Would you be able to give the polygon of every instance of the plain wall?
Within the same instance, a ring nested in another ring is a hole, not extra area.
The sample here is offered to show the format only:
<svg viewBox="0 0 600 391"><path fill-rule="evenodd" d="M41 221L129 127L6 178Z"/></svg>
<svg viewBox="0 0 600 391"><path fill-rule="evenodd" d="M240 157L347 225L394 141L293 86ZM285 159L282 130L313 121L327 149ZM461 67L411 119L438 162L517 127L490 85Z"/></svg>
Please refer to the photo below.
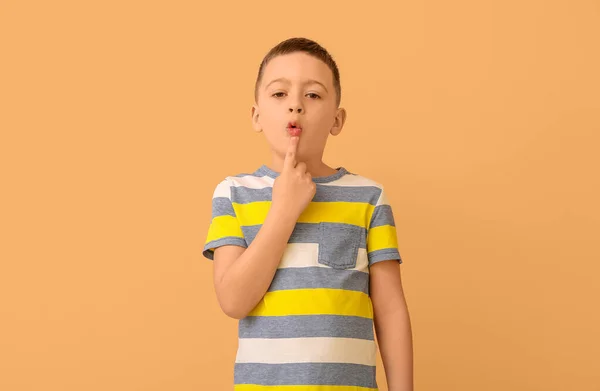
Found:
<svg viewBox="0 0 600 391"><path fill-rule="evenodd" d="M212 286L212 263L200 255L210 221L212 190L225 176L253 170L271 161L266 141L250 127L254 82L261 58L277 42L296 35L314 39L331 51L341 70L342 104L349 112L343 133L329 139L324 161L384 183L396 217L404 285L414 332L416 391L600 390L600 283L599 133L600 129L600 11L599 1L437 1L391 2L211 2L43 2L3 1L0 7L0 164L2 182L0 268L0 389L8 391L185 390L231 390L238 324L221 313ZM378 381L386 391L384 371L379 360Z"/></svg>

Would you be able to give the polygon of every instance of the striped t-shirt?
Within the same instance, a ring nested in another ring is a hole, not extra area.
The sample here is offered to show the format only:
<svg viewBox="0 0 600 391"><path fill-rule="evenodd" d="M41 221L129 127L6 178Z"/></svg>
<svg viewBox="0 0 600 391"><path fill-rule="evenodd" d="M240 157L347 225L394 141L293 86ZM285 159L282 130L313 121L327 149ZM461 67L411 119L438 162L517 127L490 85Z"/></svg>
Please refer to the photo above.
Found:
<svg viewBox="0 0 600 391"><path fill-rule="evenodd" d="M247 317L239 320L238 348L234 370L235 390L240 391L372 391L377 390L376 373L376 347L374 337L373 308L369 293L369 267L378 261L395 260L401 263L393 214L381 184L338 166L336 174L312 178L317 186L315 196L298 218L268 291ZM279 173L262 164L255 172L227 177L215 187L212 202L212 218L203 252L204 257L212 260L215 248L225 245L249 246L264 222L272 201L272 186Z"/></svg>

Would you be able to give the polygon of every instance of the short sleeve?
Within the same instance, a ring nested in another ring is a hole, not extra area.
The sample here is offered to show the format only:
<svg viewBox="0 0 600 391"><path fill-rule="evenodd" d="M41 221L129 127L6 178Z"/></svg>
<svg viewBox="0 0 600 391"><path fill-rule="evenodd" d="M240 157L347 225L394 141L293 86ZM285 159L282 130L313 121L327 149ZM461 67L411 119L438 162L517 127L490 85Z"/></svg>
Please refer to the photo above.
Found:
<svg viewBox="0 0 600 391"><path fill-rule="evenodd" d="M367 232L367 253L369 266L375 263L386 260L396 260L400 263L402 263L398 248L398 243L394 215L391 206L388 202L384 189L380 186L380 193L372 214Z"/></svg>
<svg viewBox="0 0 600 391"><path fill-rule="evenodd" d="M231 198L231 185L229 180L225 179L215 187L212 199L212 215L210 224L204 246L203 252L203 256L210 260L214 260L214 250L218 247L225 245L237 245L243 247L248 247L235 212Z"/></svg>

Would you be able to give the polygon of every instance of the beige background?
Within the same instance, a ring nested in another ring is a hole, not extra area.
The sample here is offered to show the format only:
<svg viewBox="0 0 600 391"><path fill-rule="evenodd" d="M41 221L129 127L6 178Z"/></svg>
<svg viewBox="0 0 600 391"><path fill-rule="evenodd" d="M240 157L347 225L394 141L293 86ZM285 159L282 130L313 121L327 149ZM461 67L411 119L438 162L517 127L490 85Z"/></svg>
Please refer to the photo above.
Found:
<svg viewBox="0 0 600 391"><path fill-rule="evenodd" d="M329 49L340 66L344 105L349 113L344 133L328 142L325 161L384 183L395 211L405 287L414 330L416 390L579 390L600 390L599 238L600 4L596 1L437 1L389 2L230 2L208 6L193 2L50 2L0 1L0 148L2 191L0 266L0 389L10 391L39 390L232 390L237 323L220 312L212 287L212 264L200 255L210 220L210 202L214 186L225 176L253 170L270 159L263 135L252 132L250 119L253 85L260 60L270 47L292 35L313 38ZM377 375L382 390L386 390L381 364Z"/></svg>

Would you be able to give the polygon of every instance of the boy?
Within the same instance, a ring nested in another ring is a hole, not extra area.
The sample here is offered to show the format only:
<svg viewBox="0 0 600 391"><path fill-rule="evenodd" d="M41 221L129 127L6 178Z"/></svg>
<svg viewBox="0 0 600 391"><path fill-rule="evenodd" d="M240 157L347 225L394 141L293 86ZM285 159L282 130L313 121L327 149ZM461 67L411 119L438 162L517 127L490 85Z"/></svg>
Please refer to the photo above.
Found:
<svg viewBox="0 0 600 391"><path fill-rule="evenodd" d="M228 316L239 319L239 342L234 371L235 391L295 390L322 391L377 390L375 329L390 391L412 391L412 348L410 320L402 289L399 266L402 261L399 255L393 214L382 186L374 181L350 172L343 167L332 168L323 163L322 158L328 135L340 134L346 118L346 109L339 108L341 92L338 68L328 52L316 42L303 38L291 38L275 46L262 60L256 82L252 121L255 130L264 133L273 153L271 166L262 165L252 173L228 176L215 187L212 203L212 219L203 252L204 256L214 261L214 285L219 304Z"/></svg>

